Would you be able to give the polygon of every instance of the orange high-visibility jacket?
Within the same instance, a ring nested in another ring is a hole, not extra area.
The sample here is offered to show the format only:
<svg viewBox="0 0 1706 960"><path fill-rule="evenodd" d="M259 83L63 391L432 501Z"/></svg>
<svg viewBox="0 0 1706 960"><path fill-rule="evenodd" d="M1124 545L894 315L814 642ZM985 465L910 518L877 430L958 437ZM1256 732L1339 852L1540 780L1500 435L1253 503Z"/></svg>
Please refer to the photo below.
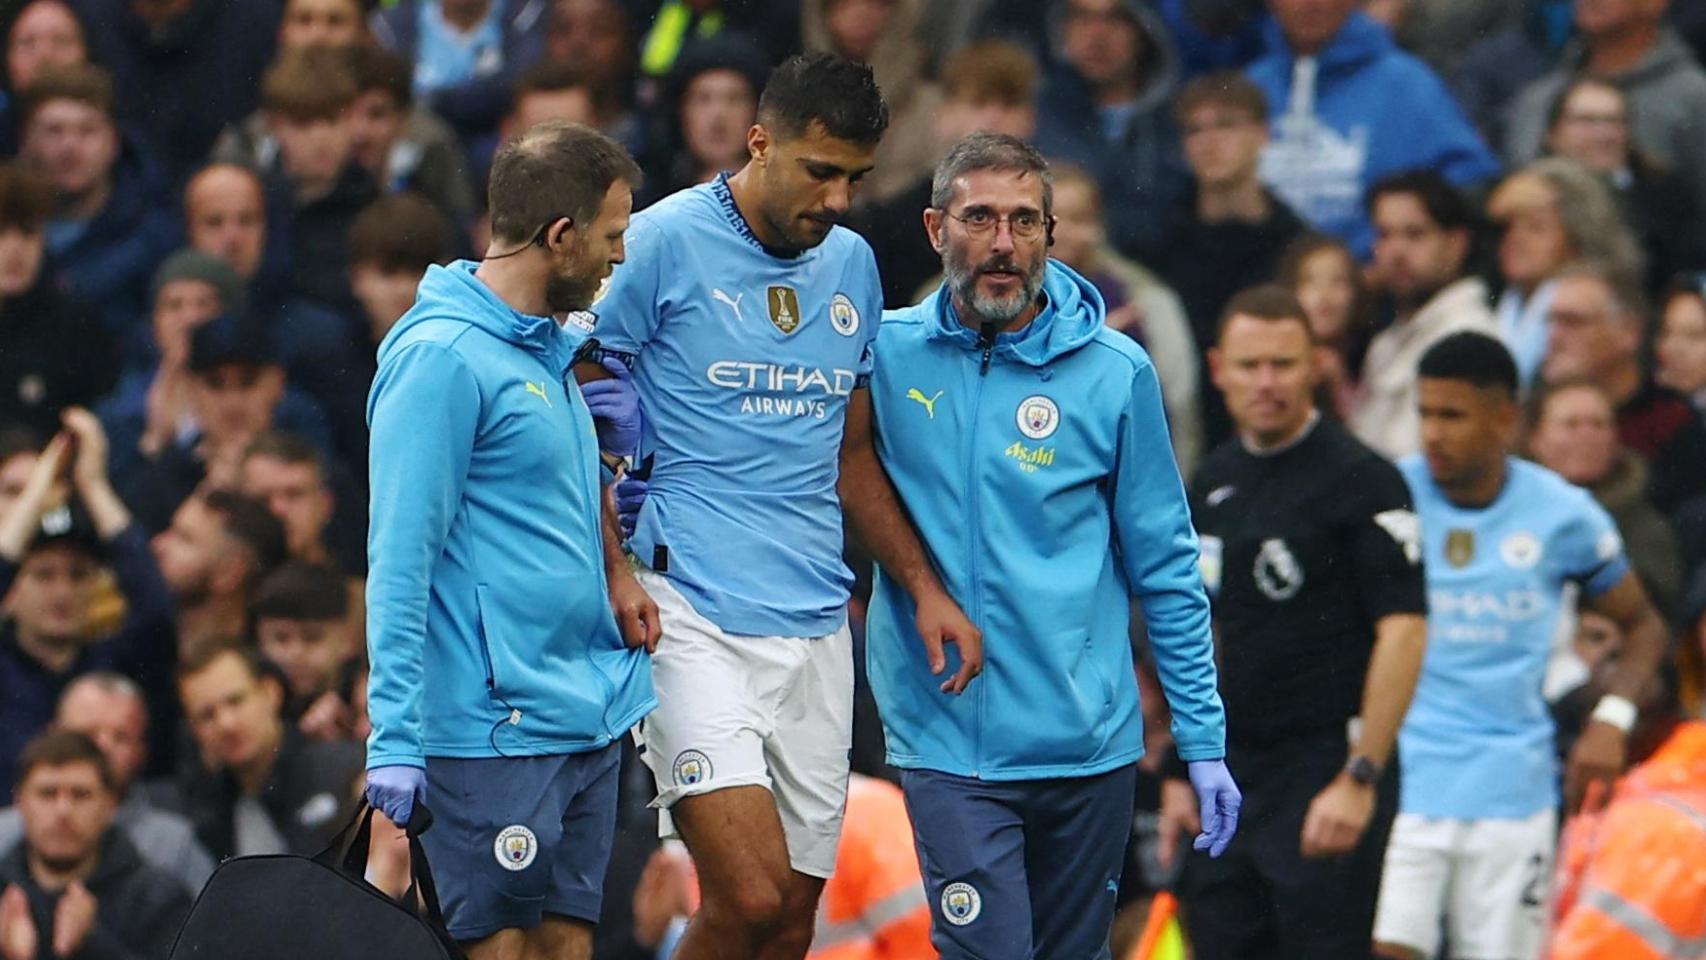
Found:
<svg viewBox="0 0 1706 960"><path fill-rule="evenodd" d="M930 960L938 955L929 943L930 912L925 896L910 823L900 789L884 781L856 775L850 780L845 819L834 873L825 886L809 960Z"/></svg>
<svg viewBox="0 0 1706 960"><path fill-rule="evenodd" d="M1566 829L1560 851L1557 911L1560 919L1552 939L1551 960L1699 960L1706 957L1706 722L1685 722L1653 757L1622 778L1605 810L1576 817Z"/></svg>

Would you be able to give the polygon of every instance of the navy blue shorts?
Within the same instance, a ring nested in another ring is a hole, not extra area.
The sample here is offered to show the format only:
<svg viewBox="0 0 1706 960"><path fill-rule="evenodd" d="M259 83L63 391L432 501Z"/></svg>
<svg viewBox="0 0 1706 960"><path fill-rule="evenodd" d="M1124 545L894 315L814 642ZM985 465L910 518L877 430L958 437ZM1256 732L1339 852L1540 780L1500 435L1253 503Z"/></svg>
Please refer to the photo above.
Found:
<svg viewBox="0 0 1706 960"><path fill-rule="evenodd" d="M546 912L595 924L600 914L603 882L611 851L616 815L621 748L615 743L589 753L515 758L427 758L427 801L436 823L421 838L431 865L451 936L462 941L482 939L502 930L536 928Z"/></svg>
<svg viewBox="0 0 1706 960"><path fill-rule="evenodd" d="M1085 778L992 782L924 770L903 770L903 786L932 915L931 941L943 960L998 960L1035 957L1051 960L1106 960L1119 883L1135 809L1136 767L1131 765Z"/></svg>

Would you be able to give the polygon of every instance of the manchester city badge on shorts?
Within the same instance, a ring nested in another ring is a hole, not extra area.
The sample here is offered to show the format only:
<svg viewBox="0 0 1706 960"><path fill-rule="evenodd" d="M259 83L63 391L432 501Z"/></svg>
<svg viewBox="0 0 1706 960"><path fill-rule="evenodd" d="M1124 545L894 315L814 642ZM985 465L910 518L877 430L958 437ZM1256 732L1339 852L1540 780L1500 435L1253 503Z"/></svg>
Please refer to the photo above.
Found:
<svg viewBox="0 0 1706 960"><path fill-rule="evenodd" d="M538 843L535 835L526 825L516 824L507 827L500 831L494 843L494 855L501 866L510 871L522 871L533 863L538 851Z"/></svg>
<svg viewBox="0 0 1706 960"><path fill-rule="evenodd" d="M1034 395L1021 400L1016 412L1016 420L1018 428L1023 435L1033 440L1042 440L1052 435L1058 427L1060 418L1059 408L1051 398L1043 395Z"/></svg>
<svg viewBox="0 0 1706 960"><path fill-rule="evenodd" d="M712 763L706 755L696 750L686 750L677 756L672 767L672 774L676 786L691 786L709 779L712 773Z"/></svg>
<svg viewBox="0 0 1706 960"><path fill-rule="evenodd" d="M965 926L976 920L981 912L981 896L971 884L963 882L957 882L948 885L943 891L941 898L941 912L947 922L956 926Z"/></svg>

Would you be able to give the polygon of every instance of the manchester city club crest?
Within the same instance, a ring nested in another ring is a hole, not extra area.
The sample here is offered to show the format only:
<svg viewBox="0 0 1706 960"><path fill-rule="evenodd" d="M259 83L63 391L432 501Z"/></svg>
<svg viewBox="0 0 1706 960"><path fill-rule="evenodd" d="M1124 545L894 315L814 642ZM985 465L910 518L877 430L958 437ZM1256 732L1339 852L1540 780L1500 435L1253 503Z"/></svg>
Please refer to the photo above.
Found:
<svg viewBox="0 0 1706 960"><path fill-rule="evenodd" d="M706 755L696 750L685 750L675 759L672 769L674 782L678 786L691 786L709 779L712 773L712 763Z"/></svg>
<svg viewBox="0 0 1706 960"><path fill-rule="evenodd" d="M1444 550L1446 559L1453 567L1460 568L1466 567L1473 561L1475 549L1475 539L1473 531L1459 528L1448 530Z"/></svg>
<svg viewBox="0 0 1706 960"><path fill-rule="evenodd" d="M1057 404L1050 398L1042 395L1033 395L1021 401L1016 412L1016 420L1018 428L1023 435L1033 440L1042 440L1052 435L1059 426L1060 414Z"/></svg>
<svg viewBox="0 0 1706 960"><path fill-rule="evenodd" d="M860 324L859 314L851 299L843 293L836 293L831 300L830 318L833 329L840 335L850 337L858 331Z"/></svg>
<svg viewBox="0 0 1706 960"><path fill-rule="evenodd" d="M981 912L981 896L972 884L961 882L949 884L944 890L941 897L941 911L944 919L950 924L956 926L965 926L976 920Z"/></svg>
<svg viewBox="0 0 1706 960"><path fill-rule="evenodd" d="M1525 531L1511 534L1502 541L1500 547L1501 559L1510 567L1520 570L1533 569L1539 562L1542 555L1542 546L1538 537Z"/></svg>
<svg viewBox="0 0 1706 960"><path fill-rule="evenodd" d="M796 291L791 287L780 285L772 285L767 288L767 302L769 318L775 327L785 335L790 335L798 328L801 321L799 304Z"/></svg>
<svg viewBox="0 0 1706 960"><path fill-rule="evenodd" d="M538 851L538 843L535 834L525 825L516 824L505 828L498 834L494 844L494 855L501 866L510 871L522 871L533 863Z"/></svg>

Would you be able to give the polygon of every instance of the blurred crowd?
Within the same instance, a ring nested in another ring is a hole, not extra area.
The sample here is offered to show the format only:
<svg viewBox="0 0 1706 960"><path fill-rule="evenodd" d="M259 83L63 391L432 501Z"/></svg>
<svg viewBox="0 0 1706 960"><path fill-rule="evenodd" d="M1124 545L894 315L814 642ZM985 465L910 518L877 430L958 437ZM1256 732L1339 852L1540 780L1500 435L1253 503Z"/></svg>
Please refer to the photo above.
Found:
<svg viewBox="0 0 1706 960"><path fill-rule="evenodd" d="M583 122L617 138L647 170L637 207L740 166L768 70L798 50L827 50L873 65L894 118L850 221L874 246L890 308L933 289L940 263L921 227L932 165L955 139L986 128L1033 141L1055 164L1053 255L1093 281L1114 325L1154 357L1182 471L1232 434L1204 355L1226 302L1240 289L1276 278L1299 295L1321 344L1322 404L1390 458L1415 452L1414 362L1428 346L1455 329L1497 333L1515 354L1531 401L1522 452L1590 491L1618 522L1642 582L1674 625L1673 656L1642 710L1646 752L1706 705L1706 6L1646 0L385 0L0 0L0 591L0 796L17 799L0 817L0 958L163 956L179 919L220 858L265 852L315 853L349 818L364 763L365 402L377 345L409 305L426 266L485 251L484 176L498 143L546 118ZM648 773L631 762L598 957L647 956L694 900L688 865L656 841ZM866 696L855 731L856 806L847 833L865 870L910 843ZM1584 616L1561 636L1546 686L1565 741L1580 726L1622 639L1608 623ZM1153 818L1140 817L1124 897L1136 902L1168 881L1154 852ZM860 918L859 893L831 890L826 930ZM1166 745L1165 711L1152 680L1144 688L1153 748Z"/></svg>

